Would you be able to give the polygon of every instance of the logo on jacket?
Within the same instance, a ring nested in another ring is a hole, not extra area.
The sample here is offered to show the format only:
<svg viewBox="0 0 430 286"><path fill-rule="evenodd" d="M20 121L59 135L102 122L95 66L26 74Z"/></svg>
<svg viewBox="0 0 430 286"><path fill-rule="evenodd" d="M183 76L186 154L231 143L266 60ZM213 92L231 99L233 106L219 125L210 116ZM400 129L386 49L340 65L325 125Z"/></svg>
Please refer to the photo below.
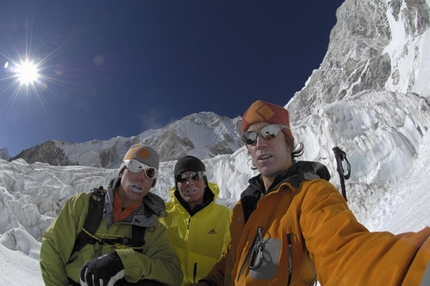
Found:
<svg viewBox="0 0 430 286"><path fill-rule="evenodd" d="M210 234L216 234L218 233L214 230L216 229L212 229L207 233Z"/></svg>

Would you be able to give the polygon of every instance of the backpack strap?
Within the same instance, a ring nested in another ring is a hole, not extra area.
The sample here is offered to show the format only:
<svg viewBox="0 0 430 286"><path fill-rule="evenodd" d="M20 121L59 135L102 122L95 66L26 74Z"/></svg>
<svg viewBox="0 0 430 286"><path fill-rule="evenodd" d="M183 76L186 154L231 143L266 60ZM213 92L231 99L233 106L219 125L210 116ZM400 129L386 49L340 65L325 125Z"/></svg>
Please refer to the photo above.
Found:
<svg viewBox="0 0 430 286"><path fill-rule="evenodd" d="M88 211L83 227L77 238L73 249L72 254L77 251L81 250L86 244L94 244L98 241L92 236L94 235L102 220L105 197L106 193L101 185L100 187L92 189L90 199Z"/></svg>
<svg viewBox="0 0 430 286"><path fill-rule="evenodd" d="M134 250L139 252L143 253L143 247L145 243L144 236L146 229L146 227L144 227L133 225L131 234L132 236L131 241L131 245Z"/></svg>

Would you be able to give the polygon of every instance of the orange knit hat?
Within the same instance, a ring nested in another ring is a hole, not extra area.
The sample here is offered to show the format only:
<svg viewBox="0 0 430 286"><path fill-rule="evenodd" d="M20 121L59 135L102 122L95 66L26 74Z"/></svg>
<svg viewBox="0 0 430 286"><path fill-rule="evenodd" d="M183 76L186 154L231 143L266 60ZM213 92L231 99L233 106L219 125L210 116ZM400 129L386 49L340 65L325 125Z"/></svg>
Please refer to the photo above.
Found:
<svg viewBox="0 0 430 286"><path fill-rule="evenodd" d="M289 114L287 110L281 106L269 103L261 100L257 100L246 110L242 118L242 133L246 132L251 124L261 122L265 122L273 124L281 124L286 126L289 128L283 128L282 130L294 143L294 138L292 134L290 129Z"/></svg>

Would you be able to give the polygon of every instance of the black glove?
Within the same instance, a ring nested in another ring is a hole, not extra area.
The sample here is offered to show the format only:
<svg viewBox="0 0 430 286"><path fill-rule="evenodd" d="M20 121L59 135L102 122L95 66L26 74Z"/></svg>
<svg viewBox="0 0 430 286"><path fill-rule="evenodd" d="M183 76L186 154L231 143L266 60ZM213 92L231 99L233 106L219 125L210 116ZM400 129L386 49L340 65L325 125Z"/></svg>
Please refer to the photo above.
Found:
<svg viewBox="0 0 430 286"><path fill-rule="evenodd" d="M116 252L104 255L93 259L84 264L80 271L80 284L83 286L113 286L116 282L124 277L124 267L118 254Z"/></svg>

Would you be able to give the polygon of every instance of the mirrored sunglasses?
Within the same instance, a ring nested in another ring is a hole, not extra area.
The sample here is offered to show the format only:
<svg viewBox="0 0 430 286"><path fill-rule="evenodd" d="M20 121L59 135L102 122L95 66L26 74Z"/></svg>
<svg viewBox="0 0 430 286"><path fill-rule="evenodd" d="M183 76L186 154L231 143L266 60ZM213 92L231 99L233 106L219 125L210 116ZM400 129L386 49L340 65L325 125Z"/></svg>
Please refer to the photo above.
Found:
<svg viewBox="0 0 430 286"><path fill-rule="evenodd" d="M158 170L155 168L151 167L136 160L130 159L132 160L125 160L124 162L126 167L130 172L134 173L138 173L142 171L144 171L145 176L149 179L154 179L156 178L158 174Z"/></svg>
<svg viewBox="0 0 430 286"><path fill-rule="evenodd" d="M242 140L245 144L254 146L256 144L258 135L259 134L266 140L270 140L274 138L280 133L283 128L285 128L289 129L287 126L279 124L270 124L258 130L245 132L242 136Z"/></svg>
<svg viewBox="0 0 430 286"><path fill-rule="evenodd" d="M199 172L195 172L187 173L189 174L183 173L181 174L176 176L175 179L178 182L186 182L188 177L195 181L202 179L204 179L203 178L205 174L203 171L197 171Z"/></svg>

